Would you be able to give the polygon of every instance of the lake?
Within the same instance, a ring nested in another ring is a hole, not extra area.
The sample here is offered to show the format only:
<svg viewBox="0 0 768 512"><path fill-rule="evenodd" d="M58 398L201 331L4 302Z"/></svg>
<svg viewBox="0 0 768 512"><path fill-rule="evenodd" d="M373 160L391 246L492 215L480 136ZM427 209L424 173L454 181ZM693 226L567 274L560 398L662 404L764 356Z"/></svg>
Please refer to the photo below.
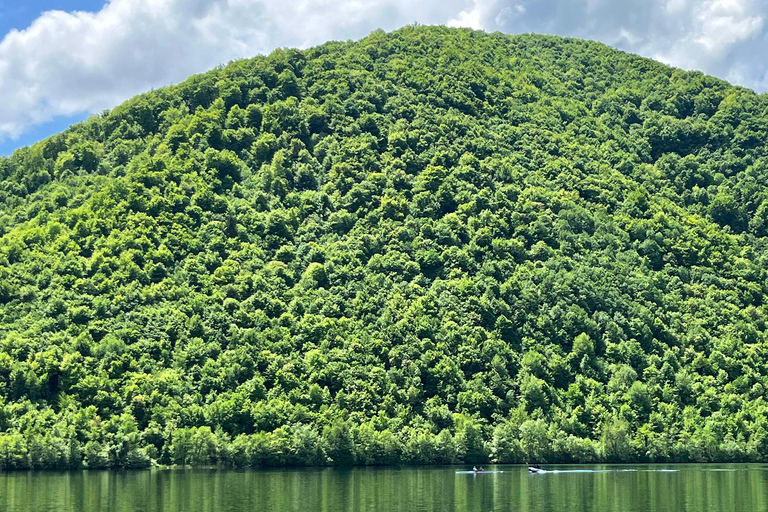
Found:
<svg viewBox="0 0 768 512"><path fill-rule="evenodd" d="M533 476L522 466L486 466L502 473L458 474L464 467L273 469L268 470L178 470L41 472L0 473L0 510L7 512L47 511L68 512L157 512L238 512L242 511L297 512L323 511L418 512L486 512L490 511L573 512L611 511L673 512L755 512L768 511L768 465L605 465L601 466L549 466L554 471Z"/></svg>

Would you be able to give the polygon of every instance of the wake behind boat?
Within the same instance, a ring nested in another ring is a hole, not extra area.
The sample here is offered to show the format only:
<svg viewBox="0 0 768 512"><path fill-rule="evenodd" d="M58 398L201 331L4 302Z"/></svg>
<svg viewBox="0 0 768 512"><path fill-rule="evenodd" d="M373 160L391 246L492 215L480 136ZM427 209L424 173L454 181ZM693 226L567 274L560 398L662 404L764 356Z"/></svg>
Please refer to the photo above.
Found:
<svg viewBox="0 0 768 512"><path fill-rule="evenodd" d="M612 473L635 472L641 471L644 472L678 472L678 469L668 469L664 468L658 469L617 468L603 469L556 469L546 470L537 465L527 467L530 474L555 474L578 473Z"/></svg>

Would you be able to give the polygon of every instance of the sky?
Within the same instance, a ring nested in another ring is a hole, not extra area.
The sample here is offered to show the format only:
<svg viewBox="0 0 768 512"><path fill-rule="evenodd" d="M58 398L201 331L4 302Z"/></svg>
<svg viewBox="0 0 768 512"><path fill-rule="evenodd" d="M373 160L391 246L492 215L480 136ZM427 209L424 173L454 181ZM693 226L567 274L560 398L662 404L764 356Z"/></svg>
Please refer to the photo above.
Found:
<svg viewBox="0 0 768 512"><path fill-rule="evenodd" d="M182 81L191 74L202 72L232 60L269 52L278 47L309 47L330 40L358 39L379 28L389 31L410 23L442 24L509 33L535 32L592 39L685 69L697 69L764 93L768 87L768 0L175 0L0 0L0 154L10 154L14 149L42 139L144 91Z"/></svg>

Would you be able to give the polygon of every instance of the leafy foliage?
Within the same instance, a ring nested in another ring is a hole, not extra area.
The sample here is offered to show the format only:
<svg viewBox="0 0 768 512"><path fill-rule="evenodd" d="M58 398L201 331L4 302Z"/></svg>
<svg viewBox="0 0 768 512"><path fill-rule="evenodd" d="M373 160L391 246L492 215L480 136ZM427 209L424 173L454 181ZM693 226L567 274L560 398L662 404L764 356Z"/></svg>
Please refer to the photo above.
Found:
<svg viewBox="0 0 768 512"><path fill-rule="evenodd" d="M661 461L768 460L766 301L768 213L767 98L699 73L684 72L591 42L531 35L510 36L436 27L408 27L390 34L376 32L359 42L331 43L305 51L286 50L229 65L134 99L0 162L0 468L139 467L152 463L248 465L367 464L550 461Z"/></svg>

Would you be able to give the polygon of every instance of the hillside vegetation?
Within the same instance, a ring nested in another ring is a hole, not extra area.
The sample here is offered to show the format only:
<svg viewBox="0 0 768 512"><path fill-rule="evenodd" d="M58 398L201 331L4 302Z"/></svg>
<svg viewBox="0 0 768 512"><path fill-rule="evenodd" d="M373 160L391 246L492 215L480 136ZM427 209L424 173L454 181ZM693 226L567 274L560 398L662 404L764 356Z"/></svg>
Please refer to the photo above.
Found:
<svg viewBox="0 0 768 512"><path fill-rule="evenodd" d="M534 35L511 36L436 27L407 27L390 34L379 31L358 42L333 42L304 51L285 50L228 65L146 94L0 161L0 468L138 467L156 463L236 466L484 462L699 461L768 461L768 344L766 333L768 202L768 97L695 72L684 72L592 42Z"/></svg>

